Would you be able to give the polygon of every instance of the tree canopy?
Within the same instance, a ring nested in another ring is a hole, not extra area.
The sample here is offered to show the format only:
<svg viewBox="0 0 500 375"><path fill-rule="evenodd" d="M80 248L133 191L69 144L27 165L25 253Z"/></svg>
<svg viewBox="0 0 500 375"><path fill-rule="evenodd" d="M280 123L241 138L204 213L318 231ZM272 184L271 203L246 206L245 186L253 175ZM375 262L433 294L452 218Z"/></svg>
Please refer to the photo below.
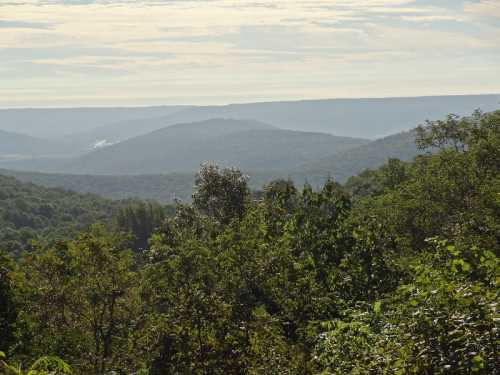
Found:
<svg viewBox="0 0 500 375"><path fill-rule="evenodd" d="M203 165L196 179L192 204L179 204L171 214L152 202L134 202L114 213L114 225L101 224L57 241L37 243L14 261L2 256L0 272L0 343L11 363L30 363L43 356L64 358L76 374L387 374L499 374L498 357L499 329L498 325L500 226L500 111L461 118L454 116L418 127L417 145L424 151L431 147L434 153L423 153L410 163L392 159L379 169L363 172L343 186L328 180L321 188L297 187L289 179L275 180L259 192L251 192L246 177L238 169Z"/></svg>

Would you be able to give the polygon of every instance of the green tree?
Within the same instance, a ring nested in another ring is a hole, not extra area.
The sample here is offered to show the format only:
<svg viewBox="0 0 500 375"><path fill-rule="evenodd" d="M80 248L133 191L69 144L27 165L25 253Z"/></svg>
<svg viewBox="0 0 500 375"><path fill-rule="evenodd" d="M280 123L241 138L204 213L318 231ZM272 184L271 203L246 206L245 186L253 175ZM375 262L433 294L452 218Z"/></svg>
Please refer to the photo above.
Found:
<svg viewBox="0 0 500 375"><path fill-rule="evenodd" d="M195 190L193 196L193 204L199 211L217 220L223 224L227 224L233 219L242 217L244 213L250 195L247 181L247 177L238 170L233 168L225 168L221 170L218 166L210 164L203 164L196 177L195 184Z"/></svg>
<svg viewBox="0 0 500 375"><path fill-rule="evenodd" d="M120 231L132 233L133 239L132 247L137 253L148 248L148 240L154 232L163 222L165 218L165 213L163 208L158 203L150 201L146 202L140 201L133 201L123 207L121 207L115 215L115 220L117 227Z"/></svg>
<svg viewBox="0 0 500 375"><path fill-rule="evenodd" d="M33 348L36 353L50 353L70 360L79 372L97 374L104 374L112 370L134 369L134 359L128 351L129 338L138 323L140 304L137 288L138 281L131 252L122 246L123 241L120 235L108 235L103 228L96 227L92 232L81 234L76 240L62 242L48 249L41 249L26 257L22 265L27 289L24 297L33 331Z"/></svg>
<svg viewBox="0 0 500 375"><path fill-rule="evenodd" d="M13 264L6 254L0 252L0 348L7 350L15 343L15 325L18 313L18 307L15 298L15 286L11 276Z"/></svg>
<svg viewBox="0 0 500 375"><path fill-rule="evenodd" d="M68 375L72 374L71 367L64 361L57 357L42 357L38 359L24 372L21 365L15 366L9 364L5 361L6 357L5 353L0 351L0 375Z"/></svg>

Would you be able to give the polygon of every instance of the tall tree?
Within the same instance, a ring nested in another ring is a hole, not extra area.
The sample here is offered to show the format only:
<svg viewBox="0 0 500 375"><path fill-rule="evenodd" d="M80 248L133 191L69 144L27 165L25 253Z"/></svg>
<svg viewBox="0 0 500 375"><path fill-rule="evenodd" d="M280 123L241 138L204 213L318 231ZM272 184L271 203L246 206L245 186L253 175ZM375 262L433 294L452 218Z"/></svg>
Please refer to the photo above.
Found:
<svg viewBox="0 0 500 375"><path fill-rule="evenodd" d="M195 184L195 190L193 196L193 203L196 208L205 214L217 220L223 224L227 224L232 220L243 216L250 194L247 182L248 178L235 168L227 168L221 169L217 166L212 164L203 164L196 177Z"/></svg>
<svg viewBox="0 0 500 375"><path fill-rule="evenodd" d="M13 263L8 257L8 256L0 251L0 349L7 351L15 342L15 324L18 312L18 307L15 301L14 288L13 281L11 276Z"/></svg>
<svg viewBox="0 0 500 375"><path fill-rule="evenodd" d="M138 281L131 252L123 247L121 235L107 235L103 228L97 227L91 232L82 234L75 240L62 242L48 249L41 249L27 256L22 266L29 292L25 295L31 323L35 332L33 346L38 353L56 355L66 359L80 372L99 375L115 370L134 369L134 362L127 351L130 336L135 327L140 306L137 288Z"/></svg>

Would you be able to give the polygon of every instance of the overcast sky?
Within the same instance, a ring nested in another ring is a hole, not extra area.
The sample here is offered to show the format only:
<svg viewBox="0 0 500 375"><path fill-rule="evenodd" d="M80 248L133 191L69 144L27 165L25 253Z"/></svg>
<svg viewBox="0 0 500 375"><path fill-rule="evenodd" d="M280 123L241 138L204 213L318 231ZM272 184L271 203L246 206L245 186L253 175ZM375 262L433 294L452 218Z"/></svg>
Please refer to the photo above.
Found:
<svg viewBox="0 0 500 375"><path fill-rule="evenodd" d="M191 103L202 104L312 98L408 96L442 94L500 93L500 0L269 0L265 1L189 0L0 0L0 106L130 105Z"/></svg>

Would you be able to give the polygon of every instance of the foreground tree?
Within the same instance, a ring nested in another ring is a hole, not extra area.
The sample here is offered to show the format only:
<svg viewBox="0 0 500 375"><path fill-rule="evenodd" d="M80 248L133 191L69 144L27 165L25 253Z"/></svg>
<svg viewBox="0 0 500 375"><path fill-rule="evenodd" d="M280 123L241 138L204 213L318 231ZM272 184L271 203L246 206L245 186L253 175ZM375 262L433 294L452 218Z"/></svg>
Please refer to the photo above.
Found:
<svg viewBox="0 0 500 375"><path fill-rule="evenodd" d="M148 241L156 229L158 229L165 219L165 212L162 206L155 202L132 201L119 209L115 216L115 224L120 231L130 233L132 236L132 247L135 252L139 253L147 249L149 245Z"/></svg>
<svg viewBox="0 0 500 375"><path fill-rule="evenodd" d="M320 337L316 349L316 359L319 371L335 374L385 373L404 374L498 374L498 324L495 320L498 310L500 207L499 203L500 169L500 112L483 115L477 111L471 118L450 117L445 121L429 123L419 129L419 144L423 147L431 146L441 150L436 154L420 157L408 166L405 178L398 184L360 200L350 219L366 232L371 227L366 224L374 221L379 229L369 231L373 235L360 242L366 246L354 247L359 250L372 248L376 255L367 263L370 267L360 274L371 279L375 298L353 298L357 303L346 311L344 317L324 323L325 331ZM378 274L371 271L385 259L389 261L387 271ZM393 269L398 276L396 284L382 282ZM357 255L355 250L352 254L355 262L365 257Z"/></svg>
<svg viewBox="0 0 500 375"><path fill-rule="evenodd" d="M64 361L57 357L42 357L35 361L27 370L23 370L22 366L20 365L15 366L6 362L6 356L4 352L0 351L0 375L68 375L72 374L71 367Z"/></svg>
<svg viewBox="0 0 500 375"><path fill-rule="evenodd" d="M18 313L18 307L15 298L15 286L12 279L13 263L8 257L7 255L0 252L0 349L8 350L15 342L15 325Z"/></svg>
<svg viewBox="0 0 500 375"><path fill-rule="evenodd" d="M195 179L195 191L193 195L193 204L199 211L223 224L227 224L233 219L242 217L249 199L250 194L247 182L247 176L244 176L239 170L232 168L227 168L221 169L217 166L212 164L203 164Z"/></svg>
<svg viewBox="0 0 500 375"><path fill-rule="evenodd" d="M23 269L27 290L25 295L30 324L34 333L32 346L35 353L57 355L70 361L79 372L90 374L104 374L115 369L134 369L134 359L129 356L128 349L130 335L136 328L139 311L139 298L136 287L137 277L131 252L122 246L123 240L117 235L107 235L103 228L97 227L92 232L83 234L73 241L61 242L48 250L41 249L25 259Z"/></svg>

